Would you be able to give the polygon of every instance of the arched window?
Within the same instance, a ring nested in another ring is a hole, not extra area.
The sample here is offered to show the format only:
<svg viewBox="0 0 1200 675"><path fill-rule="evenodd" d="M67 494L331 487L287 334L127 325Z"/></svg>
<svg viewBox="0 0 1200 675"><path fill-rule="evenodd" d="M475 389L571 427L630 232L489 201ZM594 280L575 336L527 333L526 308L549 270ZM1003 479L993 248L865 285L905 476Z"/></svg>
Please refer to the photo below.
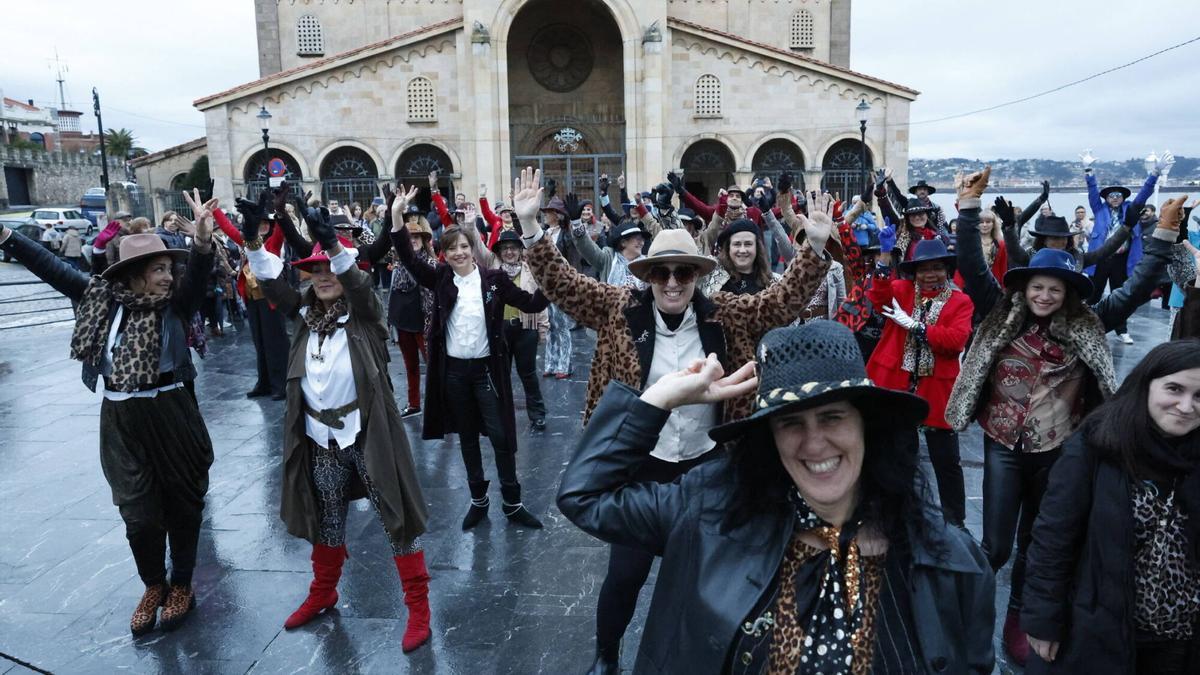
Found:
<svg viewBox="0 0 1200 675"><path fill-rule="evenodd" d="M694 115L701 117L720 117L722 113L722 103L721 80L714 74L705 74L699 77L695 85L695 92Z"/></svg>
<svg viewBox="0 0 1200 675"><path fill-rule="evenodd" d="M407 88L407 114L409 122L433 122L437 120L437 111L435 90L431 81L427 77L418 76L409 81Z"/></svg>
<svg viewBox="0 0 1200 675"><path fill-rule="evenodd" d="M322 56L324 52L324 45L322 27L319 20L311 15L302 15L297 22L297 56Z"/></svg>
<svg viewBox="0 0 1200 675"><path fill-rule="evenodd" d="M718 191L731 185L734 180L735 161L732 153L722 142L705 138L693 144L684 152L681 162L681 167L684 171L683 179L687 190L705 202L716 203Z"/></svg>
<svg viewBox="0 0 1200 675"><path fill-rule="evenodd" d="M846 139L837 142L827 151L822 161L822 188L832 193L836 192L848 199L850 195L861 193L864 187L865 174L870 171L873 165L873 159L869 150L857 139Z"/></svg>
<svg viewBox="0 0 1200 675"><path fill-rule="evenodd" d="M812 14L807 10L802 9L792 15L790 25L790 46L792 50L814 49L814 22Z"/></svg>
<svg viewBox="0 0 1200 675"><path fill-rule="evenodd" d="M429 173L437 171L438 177L438 189L448 201L453 202L454 187L452 175L455 170L448 156L438 147L426 144L419 144L406 149L397 160L394 172L395 180L399 183L422 186L415 201L423 210L428 211L432 204L427 182Z"/></svg>
<svg viewBox="0 0 1200 675"><path fill-rule="evenodd" d="M46 148L45 138L43 134L38 132L34 132L29 135L29 141L40 146L44 149Z"/></svg>
<svg viewBox="0 0 1200 675"><path fill-rule="evenodd" d="M378 171L374 162L367 152L352 146L345 146L332 150L322 163L319 172L322 182L322 194L325 202L335 199L347 206L357 201L360 205L369 204L378 193Z"/></svg>
<svg viewBox="0 0 1200 675"><path fill-rule="evenodd" d="M243 169L243 176L246 188L246 199L255 200L263 189L267 189L269 182L269 172L263 151L259 150L249 159ZM271 148L269 157L282 160L285 167L284 177L291 187L293 194L303 197L304 191L301 184L303 177L297 161L288 153L276 148Z"/></svg>
<svg viewBox="0 0 1200 675"><path fill-rule="evenodd" d="M794 185L802 191L804 187L804 165L802 153L794 143L784 139L772 139L763 144L756 152L752 161L752 170L756 178L763 177L770 177L773 183L777 183L782 172L791 172L795 181Z"/></svg>

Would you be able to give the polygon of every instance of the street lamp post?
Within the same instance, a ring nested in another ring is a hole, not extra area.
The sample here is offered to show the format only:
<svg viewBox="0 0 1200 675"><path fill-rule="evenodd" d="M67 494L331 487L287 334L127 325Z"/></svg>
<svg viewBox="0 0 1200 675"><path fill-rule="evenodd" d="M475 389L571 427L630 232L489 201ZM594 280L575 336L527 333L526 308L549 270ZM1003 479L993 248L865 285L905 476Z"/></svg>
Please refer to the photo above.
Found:
<svg viewBox="0 0 1200 675"><path fill-rule="evenodd" d="M269 130L270 120L272 116L263 104L256 116L260 123L264 148L264 170L267 174L268 180L268 187L270 184L270 175L269 164L270 160L269 153Z"/></svg>
<svg viewBox="0 0 1200 675"><path fill-rule="evenodd" d="M865 135L868 115L870 108L864 97L855 108L857 118L860 124L860 138L861 168L864 172L864 177L868 171L867 162L867 154L865 142ZM870 180L867 176L864 180Z"/></svg>

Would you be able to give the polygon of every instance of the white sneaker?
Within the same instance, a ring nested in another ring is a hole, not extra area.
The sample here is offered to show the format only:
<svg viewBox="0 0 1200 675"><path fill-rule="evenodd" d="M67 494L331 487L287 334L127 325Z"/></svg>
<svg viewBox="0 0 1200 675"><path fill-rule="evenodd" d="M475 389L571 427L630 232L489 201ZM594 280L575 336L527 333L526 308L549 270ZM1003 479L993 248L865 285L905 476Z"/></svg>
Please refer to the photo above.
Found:
<svg viewBox="0 0 1200 675"><path fill-rule="evenodd" d="M1131 345L1135 343L1131 336L1127 333L1121 333L1119 336L1123 343L1127 345Z"/></svg>

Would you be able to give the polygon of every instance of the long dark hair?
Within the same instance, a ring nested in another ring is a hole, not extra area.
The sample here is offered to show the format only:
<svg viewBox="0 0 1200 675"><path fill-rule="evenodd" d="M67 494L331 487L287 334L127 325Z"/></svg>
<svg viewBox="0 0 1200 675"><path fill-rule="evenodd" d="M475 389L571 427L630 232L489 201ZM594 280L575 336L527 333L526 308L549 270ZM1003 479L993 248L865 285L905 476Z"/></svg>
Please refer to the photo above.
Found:
<svg viewBox="0 0 1200 675"><path fill-rule="evenodd" d="M895 425L880 420L857 401L850 399L863 418L865 451L859 485L861 493L860 507L864 522L878 529L887 538L891 552L905 553L911 550L914 537L936 552L939 547L927 538L925 510L933 507L927 476L920 470L915 427L897 429ZM736 527L763 513L789 509L787 493L793 483L783 466L768 422L756 424L731 448L730 457L735 484L734 495L724 523L725 528Z"/></svg>
<svg viewBox="0 0 1200 675"><path fill-rule="evenodd" d="M1180 371L1200 368L1200 339L1193 338L1168 342L1156 346L1136 365L1113 395L1090 414L1083 424L1086 443L1100 451L1102 457L1109 458L1119 465L1134 479L1139 475L1139 457L1156 442L1156 426L1149 414L1148 398L1151 381ZM1179 448L1183 453L1193 455L1200 454L1200 433L1193 432L1183 441L1187 446Z"/></svg>
<svg viewBox="0 0 1200 675"><path fill-rule="evenodd" d="M773 280L772 272L763 237L755 235L756 252L752 270L749 276L753 277L761 288L765 288L771 284ZM732 277L739 278L743 275L737 271L730 255L731 235L723 241L719 249L717 257L719 264L727 270Z"/></svg>

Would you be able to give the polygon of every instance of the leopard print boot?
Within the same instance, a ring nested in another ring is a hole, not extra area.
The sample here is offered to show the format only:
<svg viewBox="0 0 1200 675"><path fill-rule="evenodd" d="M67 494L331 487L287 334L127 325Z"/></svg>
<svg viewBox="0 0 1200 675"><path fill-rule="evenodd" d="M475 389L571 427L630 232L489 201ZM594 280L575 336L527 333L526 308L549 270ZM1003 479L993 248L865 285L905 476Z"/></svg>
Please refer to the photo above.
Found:
<svg viewBox="0 0 1200 675"><path fill-rule="evenodd" d="M135 637L147 634L154 629L158 616L158 610L167 598L168 592L167 583L147 587L133 614L130 624L131 633Z"/></svg>
<svg viewBox="0 0 1200 675"><path fill-rule="evenodd" d="M191 586L181 586L172 584L163 606L161 617L161 626L164 631L171 631L178 627L187 617L195 606L195 596Z"/></svg>

